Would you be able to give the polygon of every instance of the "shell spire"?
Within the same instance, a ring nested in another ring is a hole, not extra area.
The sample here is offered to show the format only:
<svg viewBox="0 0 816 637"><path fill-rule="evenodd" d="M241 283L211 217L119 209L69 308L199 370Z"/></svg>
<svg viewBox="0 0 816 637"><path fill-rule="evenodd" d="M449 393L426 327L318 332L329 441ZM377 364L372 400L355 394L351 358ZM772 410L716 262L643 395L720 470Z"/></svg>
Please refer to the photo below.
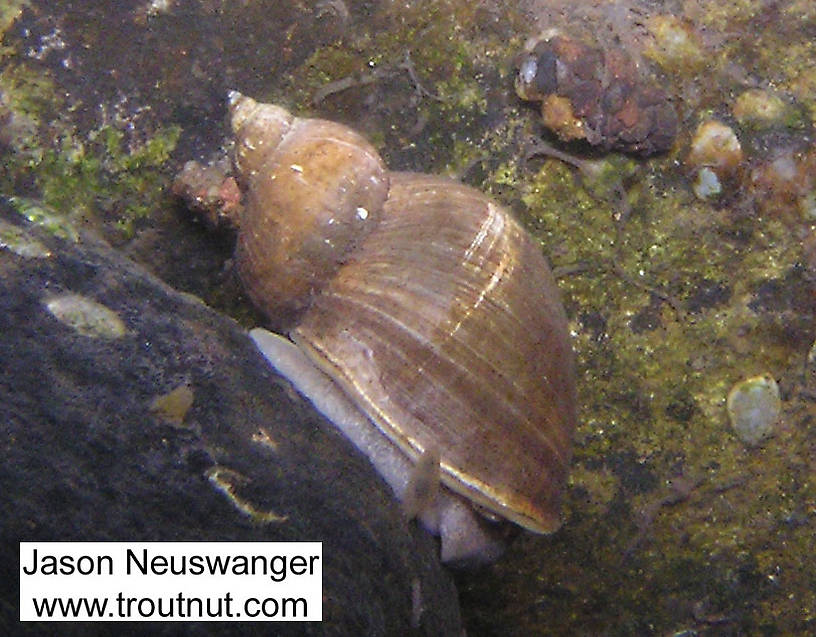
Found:
<svg viewBox="0 0 816 637"><path fill-rule="evenodd" d="M256 173L262 166L264 159L269 153L268 149L276 147L290 128L294 117L285 109L277 105L261 103L234 90L229 90L228 97L230 123L236 143L233 158L237 174L247 177Z"/></svg>
<svg viewBox="0 0 816 637"><path fill-rule="evenodd" d="M279 329L287 329L294 324L360 241L375 227L388 192L388 177L385 165L376 150L362 135L343 125L325 120L297 118L281 107L257 102L232 90L229 97L232 126L235 137L234 164L247 197L240 227L252 229L239 235L237 257L239 274L252 301Z"/></svg>

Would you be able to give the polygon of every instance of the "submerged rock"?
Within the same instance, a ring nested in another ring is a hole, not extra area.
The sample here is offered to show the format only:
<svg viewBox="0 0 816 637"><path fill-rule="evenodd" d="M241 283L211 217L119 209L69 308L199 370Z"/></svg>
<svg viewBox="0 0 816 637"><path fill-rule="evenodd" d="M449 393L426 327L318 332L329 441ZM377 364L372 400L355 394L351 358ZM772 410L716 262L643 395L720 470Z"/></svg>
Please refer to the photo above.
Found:
<svg viewBox="0 0 816 637"><path fill-rule="evenodd" d="M645 156L666 151L672 146L678 129L678 117L665 92L645 75L622 47L597 48L557 31L551 31L529 42L521 59L516 84L516 92L522 99L541 102L541 112L544 125L555 132L562 141L585 140L591 145Z"/></svg>
<svg viewBox="0 0 816 637"><path fill-rule="evenodd" d="M407 521L386 487L360 453L274 375L241 327L188 295L178 293L102 243L83 236L79 242L66 242L29 227L26 231L52 256L31 259L0 245L0 421L4 426L0 477L1 503L0 565L7 574L19 570L19 541L323 541L323 623L274 624L273 633L285 635L461 635L459 608L453 583L438 561L438 549L431 537ZM268 634L270 627L262 623L201 624L153 623L148 631L138 624L80 624L64 624L63 634L191 634L245 635ZM66 294L79 295L121 321L126 328L111 339L56 319L45 304ZM0 624L6 634L29 635L53 634L53 627L18 623L16 578L8 577L0 588ZM157 398L190 383L177 419L155 408ZM9 223L18 224L21 218L5 215Z"/></svg>

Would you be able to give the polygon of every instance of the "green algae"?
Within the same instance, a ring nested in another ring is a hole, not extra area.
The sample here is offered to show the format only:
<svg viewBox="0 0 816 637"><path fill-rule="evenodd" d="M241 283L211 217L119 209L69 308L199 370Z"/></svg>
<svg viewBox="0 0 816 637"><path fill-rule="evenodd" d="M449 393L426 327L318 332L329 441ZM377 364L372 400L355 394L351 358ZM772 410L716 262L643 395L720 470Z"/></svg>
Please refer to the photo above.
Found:
<svg viewBox="0 0 816 637"><path fill-rule="evenodd" d="M285 94L283 101L300 114L311 113L318 107L324 117L336 110L339 119L346 119L356 108L350 100L362 101L366 92L387 91L381 105L393 118L379 122L368 113L360 117L363 131L393 166L403 168L393 154L394 146L403 145L414 150L404 162L420 156L427 165L415 167L429 170L428 160L441 171L445 167L453 171L469 165L485 131L484 121L491 109L490 85L507 85L512 65L508 56L514 48L492 36L469 37L477 26L473 22L474 8L458 2L425 2L402 6L398 12L384 7L351 36L317 49L287 77L290 81L272 93L275 99ZM512 45L521 46L515 39Z"/></svg>
<svg viewBox="0 0 816 637"><path fill-rule="evenodd" d="M168 180L164 168L181 134L179 125L161 126L140 143L127 139L126 132L109 123L82 135L70 121L67 105L47 72L32 70L21 64L10 64L0 74L0 89L8 125L6 133L11 150L6 156L0 178L0 192L12 193L19 181L32 180L42 204L38 219L45 227L54 229L58 237L76 233L65 229L75 225L90 223L126 239L133 236L135 225L146 218L165 200L164 188ZM23 214L35 210L37 206L24 206ZM55 222L56 216L65 217L61 223Z"/></svg>
<svg viewBox="0 0 816 637"><path fill-rule="evenodd" d="M124 238L133 236L135 224L147 218L164 200L163 190L168 178L161 170L180 135L180 126L169 126L159 130L145 143L126 149L123 132L109 125L91 132L85 141L72 134L63 137L58 148L44 148L40 160L27 167L35 173L43 201L52 208L67 212L71 218L85 222L99 218L105 223L111 223Z"/></svg>
<svg viewBox="0 0 816 637"><path fill-rule="evenodd" d="M35 238L26 230L2 220L0 220L0 249L5 249L25 258L47 258L52 254L44 244Z"/></svg>
<svg viewBox="0 0 816 637"><path fill-rule="evenodd" d="M8 201L16 211L31 223L54 236L68 241L75 242L79 240L79 233L74 225L67 216L42 203L41 201L29 198L12 196L8 197Z"/></svg>
<svg viewBox="0 0 816 637"><path fill-rule="evenodd" d="M29 4L29 0L2 0L0 3L0 38L19 17L24 7Z"/></svg>

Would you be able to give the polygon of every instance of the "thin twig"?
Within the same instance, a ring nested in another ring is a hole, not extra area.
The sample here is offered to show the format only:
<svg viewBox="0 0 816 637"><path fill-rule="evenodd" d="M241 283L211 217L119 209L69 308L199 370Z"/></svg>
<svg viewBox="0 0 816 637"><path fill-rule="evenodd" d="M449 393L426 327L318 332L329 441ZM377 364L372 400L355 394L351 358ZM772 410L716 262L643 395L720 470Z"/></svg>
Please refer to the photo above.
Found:
<svg viewBox="0 0 816 637"><path fill-rule="evenodd" d="M402 59L399 63L382 65L367 72L354 75L350 75L328 83L316 91L312 99L312 104L317 105L330 96L349 89L367 85L396 75L401 72L406 72L418 95L445 103L445 98L431 92L424 87L419 77L408 50Z"/></svg>

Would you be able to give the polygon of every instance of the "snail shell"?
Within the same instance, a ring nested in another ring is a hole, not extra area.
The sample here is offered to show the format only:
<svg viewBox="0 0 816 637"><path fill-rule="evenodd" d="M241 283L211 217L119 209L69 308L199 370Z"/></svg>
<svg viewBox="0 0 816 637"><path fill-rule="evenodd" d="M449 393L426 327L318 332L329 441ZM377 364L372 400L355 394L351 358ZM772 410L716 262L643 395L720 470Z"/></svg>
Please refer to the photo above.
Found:
<svg viewBox="0 0 816 637"><path fill-rule="evenodd" d="M237 258L240 275L253 301L277 323L280 312L295 319L288 333L300 353L342 390L343 399L363 415L365 434L393 455L383 462L367 449L373 463L385 475L395 463L397 476L385 477L403 500L409 487L405 471L436 455L446 504L457 511L456 523L444 514L420 516L429 528L442 534L443 558L474 549L453 548L451 536L462 536L462 499L534 532L549 533L559 527L560 494L567 475L575 416L574 362L559 292L539 245L505 209L477 190L445 178L420 174L388 172L370 144L346 127L324 121L293 118L282 109L233 93L230 99L236 143L236 163L246 195L246 210L241 220ZM287 358L292 345L255 330L252 335L271 359ZM313 390L300 390L319 401L327 385L321 380ZM317 254L317 265L305 260Z"/></svg>

